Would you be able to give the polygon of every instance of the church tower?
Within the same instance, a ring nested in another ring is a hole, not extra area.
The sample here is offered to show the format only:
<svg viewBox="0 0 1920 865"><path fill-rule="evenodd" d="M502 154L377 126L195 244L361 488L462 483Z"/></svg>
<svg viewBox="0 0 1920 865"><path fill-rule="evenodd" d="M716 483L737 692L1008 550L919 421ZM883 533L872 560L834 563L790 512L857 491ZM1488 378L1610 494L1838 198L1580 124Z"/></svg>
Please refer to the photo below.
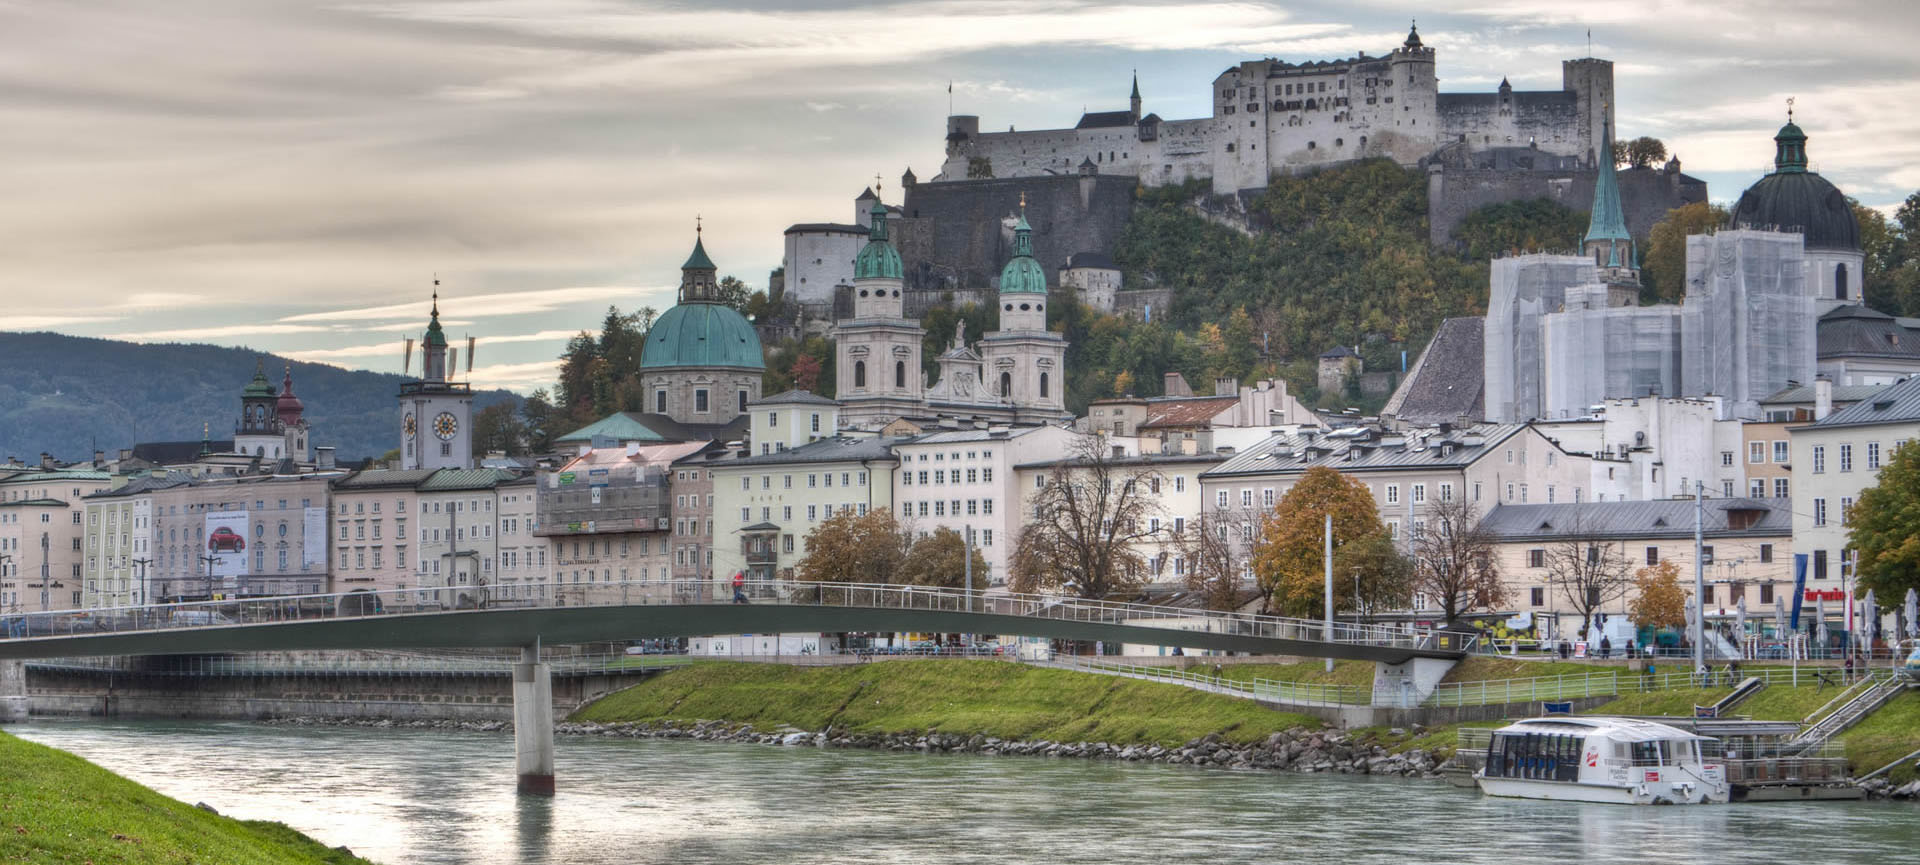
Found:
<svg viewBox="0 0 1920 865"><path fill-rule="evenodd" d="M1133 73L1132 88L1130 98L1130 115L1133 122L1138 123L1141 117L1142 101L1138 85L1137 71Z"/></svg>
<svg viewBox="0 0 1920 865"><path fill-rule="evenodd" d="M242 391L242 412L240 420L235 429L234 453L274 461L288 455L277 411L276 392L264 372L263 364L257 361L255 374Z"/></svg>
<svg viewBox="0 0 1920 865"><path fill-rule="evenodd" d="M855 257L853 317L838 323L836 337L836 396L843 404L842 423L854 429L878 428L899 417L924 413L925 384L920 362L924 331L916 321L904 317L903 266L900 254L889 241L887 208L876 196L870 215L870 241Z"/></svg>
<svg viewBox="0 0 1920 865"><path fill-rule="evenodd" d="M1063 388L1065 339L1059 334L1046 329L1047 286L1045 269L1032 256L1031 228L1026 219L1024 202L1015 228L1014 253L1003 269L999 283L1000 329L986 334L979 344L989 391L1003 404L1013 408L1018 422L1048 422L1065 416Z"/></svg>
<svg viewBox="0 0 1920 865"><path fill-rule="evenodd" d="M1600 279L1608 288L1608 307L1636 306L1641 286L1637 250L1626 225L1618 185L1609 124L1603 124L1603 139L1598 163L1594 199L1590 213L1590 225L1583 242L1584 253L1594 260Z"/></svg>
<svg viewBox="0 0 1920 865"><path fill-rule="evenodd" d="M422 377L418 380L403 382L399 393L401 436L401 464L403 469L467 469L472 467L471 424L472 393L469 383L449 381L448 344L438 318L436 287L429 324L421 340Z"/></svg>
<svg viewBox="0 0 1920 865"><path fill-rule="evenodd" d="M290 363L285 369L281 387L275 402L275 411L283 435L286 455L297 462L312 463L312 453L310 437L310 426L303 416L304 403L295 395L291 378Z"/></svg>

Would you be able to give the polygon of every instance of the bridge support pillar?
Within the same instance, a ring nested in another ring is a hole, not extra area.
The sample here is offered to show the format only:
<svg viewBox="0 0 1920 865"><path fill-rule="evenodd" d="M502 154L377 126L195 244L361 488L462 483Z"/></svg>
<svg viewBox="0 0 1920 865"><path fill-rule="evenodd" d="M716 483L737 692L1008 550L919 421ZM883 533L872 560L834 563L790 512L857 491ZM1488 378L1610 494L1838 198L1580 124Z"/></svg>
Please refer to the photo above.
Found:
<svg viewBox="0 0 1920 865"><path fill-rule="evenodd" d="M1416 707L1431 696L1440 682L1457 661L1443 658L1413 658L1399 664L1377 662L1373 704L1378 707L1409 709Z"/></svg>
<svg viewBox="0 0 1920 865"><path fill-rule="evenodd" d="M0 661L0 723L23 722L28 719L29 705L26 689L26 676L23 661L17 660Z"/></svg>
<svg viewBox="0 0 1920 865"><path fill-rule="evenodd" d="M513 676L514 720L516 755L517 789L524 794L551 795L555 792L553 709L550 665L540 662L539 646L522 647L520 662L514 665Z"/></svg>

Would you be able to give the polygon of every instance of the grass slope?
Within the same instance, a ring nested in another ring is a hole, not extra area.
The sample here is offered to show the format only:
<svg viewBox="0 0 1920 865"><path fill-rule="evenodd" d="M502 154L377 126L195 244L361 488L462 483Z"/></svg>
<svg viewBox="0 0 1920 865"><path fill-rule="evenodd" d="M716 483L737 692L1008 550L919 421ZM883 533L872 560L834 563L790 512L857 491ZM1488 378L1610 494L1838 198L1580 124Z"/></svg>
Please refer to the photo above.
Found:
<svg viewBox="0 0 1920 865"><path fill-rule="evenodd" d="M603 722L724 720L770 731L786 725L812 731L828 727L854 733L939 732L1027 740L1177 744L1214 732L1231 741L1250 742L1295 726L1319 727L1321 722L1307 716L1271 710L1245 700L1204 693L1180 686L990 661L887 661L855 666L805 668L766 664L700 663L662 674L576 711L573 720Z"/></svg>
<svg viewBox="0 0 1920 865"><path fill-rule="evenodd" d="M0 861L44 863L194 863L198 865L306 865L311 862L344 865L367 862L328 848L280 823L229 819L166 797L65 752L0 734Z"/></svg>
<svg viewBox="0 0 1920 865"><path fill-rule="evenodd" d="M1871 772L1920 748L1920 692L1910 691L1898 696L1840 736L1850 764L1856 773ZM1905 784L1920 776L1910 762L1889 771L1888 776L1895 784Z"/></svg>

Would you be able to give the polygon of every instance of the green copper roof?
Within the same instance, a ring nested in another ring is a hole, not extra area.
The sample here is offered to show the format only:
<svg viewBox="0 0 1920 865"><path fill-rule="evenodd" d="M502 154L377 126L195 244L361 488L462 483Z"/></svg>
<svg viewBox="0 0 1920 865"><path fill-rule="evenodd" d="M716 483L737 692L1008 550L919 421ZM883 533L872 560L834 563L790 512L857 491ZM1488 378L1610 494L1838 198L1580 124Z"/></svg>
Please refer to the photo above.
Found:
<svg viewBox="0 0 1920 865"><path fill-rule="evenodd" d="M682 270L715 270L716 266L711 260L704 249L702 240L697 236L696 244L689 258L682 266Z"/></svg>
<svg viewBox="0 0 1920 865"><path fill-rule="evenodd" d="M1612 140L1610 132L1603 137L1589 229L1585 237L1585 242L1604 241L1632 241L1626 225L1617 182L1615 164L1612 157ZM1616 257L1608 266L1621 266Z"/></svg>
<svg viewBox="0 0 1920 865"><path fill-rule="evenodd" d="M447 342L438 319L437 302L437 291L435 292L431 313L430 322L422 341L424 346L433 347L447 347Z"/></svg>
<svg viewBox="0 0 1920 865"><path fill-rule="evenodd" d="M899 252L888 242L886 207L877 198L871 212L870 242L857 255L855 261L855 279L873 278L902 279L904 270Z"/></svg>
<svg viewBox="0 0 1920 865"><path fill-rule="evenodd" d="M1032 257L1031 228L1022 213L1015 228L1014 255L1003 268L999 289L1001 294L1045 294L1047 290L1046 274L1043 267Z"/></svg>
<svg viewBox="0 0 1920 865"><path fill-rule="evenodd" d="M642 369L689 367L734 367L764 370L762 347L757 333L741 314L728 306L712 303L683 303L672 308L655 321L647 336L640 365Z"/></svg>
<svg viewBox="0 0 1920 865"><path fill-rule="evenodd" d="M1809 167L1805 149L1806 135L1790 118L1788 123L1781 128L1775 137L1776 150L1775 171L1781 173L1805 173Z"/></svg>
<svg viewBox="0 0 1920 865"><path fill-rule="evenodd" d="M263 365L257 361L256 371L252 379L243 390L243 398L258 397L271 397L275 396L275 390L264 373Z"/></svg>

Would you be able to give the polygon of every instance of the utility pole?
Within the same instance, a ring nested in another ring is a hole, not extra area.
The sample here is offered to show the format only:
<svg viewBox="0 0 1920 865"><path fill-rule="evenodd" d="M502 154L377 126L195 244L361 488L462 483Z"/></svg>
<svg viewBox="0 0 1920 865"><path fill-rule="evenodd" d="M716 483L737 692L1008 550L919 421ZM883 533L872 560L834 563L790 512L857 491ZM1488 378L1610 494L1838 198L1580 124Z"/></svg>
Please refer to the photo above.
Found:
<svg viewBox="0 0 1920 865"><path fill-rule="evenodd" d="M1697 612L1692 636L1696 674L1705 672L1704 638L1705 628L1703 538L1704 500L1704 480L1695 479L1696 502L1694 536L1695 582L1695 604Z"/></svg>
<svg viewBox="0 0 1920 865"><path fill-rule="evenodd" d="M1325 638L1330 644L1333 640L1333 629L1334 611L1332 575L1333 571L1332 548L1332 520L1330 511L1324 515L1324 545L1323 552L1324 574L1324 616ZM1331 656L1325 659L1325 670L1330 673L1334 670L1334 661Z"/></svg>
<svg viewBox="0 0 1920 865"><path fill-rule="evenodd" d="M50 610L50 540L49 533L43 532L40 541L40 545L42 552L41 581L40 586L41 590L42 612Z"/></svg>
<svg viewBox="0 0 1920 865"><path fill-rule="evenodd" d="M0 593L5 595L1 600L7 601L7 612L17 612L17 592L10 593ZM12 556L7 554L0 554L0 578L8 577L8 567L12 561Z"/></svg>
<svg viewBox="0 0 1920 865"><path fill-rule="evenodd" d="M207 600L211 602L214 598L213 585L214 577L213 570L214 566L218 561L218 557L209 554L199 556L199 560L206 565Z"/></svg>
<svg viewBox="0 0 1920 865"><path fill-rule="evenodd" d="M972 612L974 607L973 600L973 578L971 564L972 549L971 544L973 529L969 525L963 533L963 563L965 578L966 602L966 612ZM973 644L973 634L965 634L964 646L970 648Z"/></svg>
<svg viewBox="0 0 1920 865"><path fill-rule="evenodd" d="M149 595L149 585L147 579L147 569L152 563L152 559L141 558L130 561L139 569L140 593L136 605L145 605L151 603Z"/></svg>

